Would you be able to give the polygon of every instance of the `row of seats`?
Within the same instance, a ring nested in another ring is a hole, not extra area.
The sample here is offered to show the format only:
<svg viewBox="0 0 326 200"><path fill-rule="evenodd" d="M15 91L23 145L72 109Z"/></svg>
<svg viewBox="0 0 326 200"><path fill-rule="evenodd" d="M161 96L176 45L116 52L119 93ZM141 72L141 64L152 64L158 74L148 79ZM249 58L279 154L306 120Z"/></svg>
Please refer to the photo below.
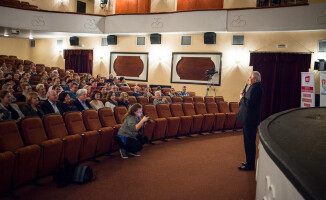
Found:
<svg viewBox="0 0 326 200"><path fill-rule="evenodd" d="M0 193L2 193L46 175L58 169L65 159L74 164L108 153L118 150L118 146L115 139L122 122L122 118L128 112L125 107L119 106L113 111L109 108L103 108L98 111L94 110L87 110L82 113L78 112L68 112L63 115L51 114L44 116L43 119L31 117L24 118L21 122L19 127L14 121L6 121L0 122L0 177L2 177L0 184ZM186 103L160 104L156 105L150 104L143 105L143 112L150 117L151 123L145 125L143 132L150 141L187 135L194 133L239 128L242 126L235 121L235 115L239 107L239 103L230 103L231 112L226 113L220 112L224 109L228 110L227 102L219 102L219 104L212 102L206 103Z"/></svg>

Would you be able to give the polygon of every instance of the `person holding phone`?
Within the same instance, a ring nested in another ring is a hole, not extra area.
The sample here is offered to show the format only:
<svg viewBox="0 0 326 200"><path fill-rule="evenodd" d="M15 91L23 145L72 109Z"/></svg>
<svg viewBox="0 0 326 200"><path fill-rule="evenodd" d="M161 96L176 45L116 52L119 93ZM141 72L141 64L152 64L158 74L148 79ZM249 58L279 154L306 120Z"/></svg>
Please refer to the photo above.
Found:
<svg viewBox="0 0 326 200"><path fill-rule="evenodd" d="M144 142L143 136L139 134L140 131L143 126L149 119L149 117L145 116L141 119L142 113L142 106L137 103L129 107L128 111L122 120L123 122L121 127L119 130L117 137L118 145L119 143L121 157L124 159L128 158L127 152L128 153L134 156L141 156L137 153L142 149L142 144L143 146Z"/></svg>

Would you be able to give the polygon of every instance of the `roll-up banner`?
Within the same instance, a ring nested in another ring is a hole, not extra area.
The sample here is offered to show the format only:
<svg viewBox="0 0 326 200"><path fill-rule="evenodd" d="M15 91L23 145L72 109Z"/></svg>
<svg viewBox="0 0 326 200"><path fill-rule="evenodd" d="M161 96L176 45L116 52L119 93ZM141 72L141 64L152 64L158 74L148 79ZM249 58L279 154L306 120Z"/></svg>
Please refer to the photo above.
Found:
<svg viewBox="0 0 326 200"><path fill-rule="evenodd" d="M321 73L320 71L320 107L325 106L326 106L326 71L322 71Z"/></svg>
<svg viewBox="0 0 326 200"><path fill-rule="evenodd" d="M301 107L315 107L315 85L314 76L314 72L301 72Z"/></svg>

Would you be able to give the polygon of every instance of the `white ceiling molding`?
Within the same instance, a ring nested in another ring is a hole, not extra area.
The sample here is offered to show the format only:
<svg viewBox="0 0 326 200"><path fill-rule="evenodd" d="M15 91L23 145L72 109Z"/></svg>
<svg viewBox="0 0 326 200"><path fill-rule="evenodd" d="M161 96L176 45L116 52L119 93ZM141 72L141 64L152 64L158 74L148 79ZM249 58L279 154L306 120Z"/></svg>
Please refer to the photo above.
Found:
<svg viewBox="0 0 326 200"><path fill-rule="evenodd" d="M326 30L326 4L311 4L313 5L276 8L252 9L226 10L204 11L182 12L177 13L155 14L114 15L108 16L98 16L75 14L51 12L33 11L4 7L0 7L0 27L15 29L30 30L42 36L53 33L54 38L59 32L63 33L88 36L102 34L118 34L161 33L191 33L214 32L248 32L271 31L288 31L311 30Z"/></svg>

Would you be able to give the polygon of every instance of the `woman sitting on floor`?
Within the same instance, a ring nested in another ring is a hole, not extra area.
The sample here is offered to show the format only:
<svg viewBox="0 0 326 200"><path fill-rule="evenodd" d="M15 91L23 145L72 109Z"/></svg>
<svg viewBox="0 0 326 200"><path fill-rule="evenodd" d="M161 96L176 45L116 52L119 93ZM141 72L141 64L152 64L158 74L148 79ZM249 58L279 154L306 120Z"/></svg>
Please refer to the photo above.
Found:
<svg viewBox="0 0 326 200"><path fill-rule="evenodd" d="M134 156L141 156L137 153L142 149L142 145L146 142L146 140L143 135L138 134L142 127L149 119L146 115L141 120L142 111L142 107L140 104L136 103L129 108L127 114L123 117L122 121L123 121L121 128L120 128L117 136L120 149L121 157L125 159L128 158L127 152L128 153Z"/></svg>

